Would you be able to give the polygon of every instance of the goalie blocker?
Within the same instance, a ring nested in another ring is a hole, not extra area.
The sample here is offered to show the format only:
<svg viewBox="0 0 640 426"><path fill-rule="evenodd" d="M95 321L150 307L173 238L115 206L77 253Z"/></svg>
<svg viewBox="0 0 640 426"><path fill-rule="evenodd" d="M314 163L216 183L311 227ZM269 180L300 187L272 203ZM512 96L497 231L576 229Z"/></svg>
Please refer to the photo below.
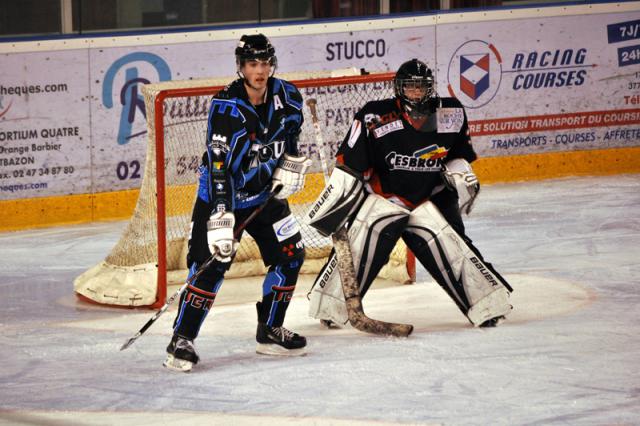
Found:
<svg viewBox="0 0 640 426"><path fill-rule="evenodd" d="M361 176L344 165L337 164L330 178L321 194L318 197L307 214L307 223L314 228L322 235L326 237L331 235L343 226L361 204L366 195L363 189L364 187Z"/></svg>
<svg viewBox="0 0 640 426"><path fill-rule="evenodd" d="M411 211L397 205L376 194L370 194L358 211L348 232L361 297L365 294L381 268L387 261L398 239L402 237L416 257L454 301L458 307L474 326L480 326L492 319L505 316L512 308L508 301L511 289L507 282L486 262L471 243L456 233L432 202L428 201ZM335 253L332 252L327 262L316 279L309 296L310 300L309 315L314 318L331 321L337 325L345 325L348 319ZM330 204L327 208L318 207L324 217L331 217Z"/></svg>

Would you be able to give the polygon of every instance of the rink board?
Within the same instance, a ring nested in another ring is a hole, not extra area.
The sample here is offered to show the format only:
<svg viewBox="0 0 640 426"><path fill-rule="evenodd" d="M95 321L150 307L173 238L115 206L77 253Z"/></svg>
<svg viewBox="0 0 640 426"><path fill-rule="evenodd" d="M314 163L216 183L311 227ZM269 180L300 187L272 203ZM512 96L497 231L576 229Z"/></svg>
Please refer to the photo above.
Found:
<svg viewBox="0 0 640 426"><path fill-rule="evenodd" d="M474 163L474 168L481 182L485 184L546 179L570 176L607 175L626 173L640 173L640 147L562 152L503 157L481 158ZM139 190L124 190L124 191L0 201L0 231L7 231L106 220L120 220L129 218L135 207Z"/></svg>

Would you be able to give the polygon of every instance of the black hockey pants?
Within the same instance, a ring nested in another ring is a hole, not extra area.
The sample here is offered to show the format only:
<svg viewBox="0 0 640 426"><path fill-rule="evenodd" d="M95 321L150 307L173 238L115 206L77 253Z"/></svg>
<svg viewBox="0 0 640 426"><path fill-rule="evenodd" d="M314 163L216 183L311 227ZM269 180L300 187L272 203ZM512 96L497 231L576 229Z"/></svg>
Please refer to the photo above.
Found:
<svg viewBox="0 0 640 426"><path fill-rule="evenodd" d="M283 321L297 281L299 271L304 260L304 248L301 237L286 200L272 198L263 209L245 229L254 239L260 251L264 263L269 269L263 284L262 301L260 305L259 321L272 326L281 326ZM191 340L196 338L201 325L212 306L223 281L224 275L232 264L214 261L182 295L178 312L174 324L174 333ZM193 224L187 259L191 276L211 255L208 246L206 224L211 211L210 204L198 197L195 204L192 218ZM235 211L236 226L244 221L256 207Z"/></svg>

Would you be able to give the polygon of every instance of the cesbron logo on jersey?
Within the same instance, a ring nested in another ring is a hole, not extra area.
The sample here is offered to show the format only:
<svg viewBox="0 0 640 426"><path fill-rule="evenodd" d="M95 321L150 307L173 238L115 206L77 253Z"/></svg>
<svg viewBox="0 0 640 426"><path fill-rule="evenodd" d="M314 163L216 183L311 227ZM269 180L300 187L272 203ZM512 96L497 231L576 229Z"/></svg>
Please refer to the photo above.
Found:
<svg viewBox="0 0 640 426"><path fill-rule="evenodd" d="M448 90L451 96L458 98L465 107L472 108L479 108L492 100L498 91L502 77L502 59L497 49L493 45L481 40L470 40L458 47L450 59L447 76L448 84Z"/></svg>
<svg viewBox="0 0 640 426"><path fill-rule="evenodd" d="M427 172L440 171L442 168L442 160L447 154L447 149L434 144L416 151L411 155L399 154L394 151L390 152L385 158L389 166L390 170L400 170L420 172Z"/></svg>
<svg viewBox="0 0 640 426"><path fill-rule="evenodd" d="M137 108L142 113L142 117L146 119L146 112L143 97L138 94L138 85L151 83L151 79L140 77L138 67L130 66L125 69L124 83L119 91L119 102L122 106L117 141L120 145L127 144L131 138L146 133L146 125L140 133L132 134L132 130ZM158 74L158 81L171 80L171 72L167 63L160 56L146 52L134 52L121 57L112 64L105 73L102 90L102 101L104 106L110 109L114 107L113 95L115 79L118 71L127 65L134 62L150 64Z"/></svg>

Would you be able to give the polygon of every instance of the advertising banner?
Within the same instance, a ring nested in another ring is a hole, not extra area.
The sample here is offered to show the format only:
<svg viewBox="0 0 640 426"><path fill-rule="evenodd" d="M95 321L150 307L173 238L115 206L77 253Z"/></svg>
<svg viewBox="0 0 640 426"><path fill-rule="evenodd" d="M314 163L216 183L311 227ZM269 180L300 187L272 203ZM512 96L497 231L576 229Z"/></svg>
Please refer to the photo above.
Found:
<svg viewBox="0 0 640 426"><path fill-rule="evenodd" d="M438 26L438 79L440 92L457 98L466 106L476 149L481 156L487 157L560 151L599 149L640 145L640 33L640 13L626 14L595 15L442 25Z"/></svg>
<svg viewBox="0 0 640 426"><path fill-rule="evenodd" d="M395 71L402 62L415 57L427 62L435 71L440 95L457 97L466 107L476 150L484 157L636 146L640 146L640 11L615 14L594 14L472 22L427 24L410 27L306 34L270 35L278 55L278 73L363 68L370 72ZM68 50L2 54L0 85L0 200L102 192L139 188L144 171L147 139L146 114L141 88L144 83L235 75L235 39L163 43L154 40L134 46L94 47ZM342 129L360 106L340 107L341 102L322 102L322 98L350 97L349 93L316 93L311 89L302 89L303 97L316 97L325 129ZM331 149L342 139L336 130ZM389 88L379 91L388 96Z"/></svg>
<svg viewBox="0 0 640 426"><path fill-rule="evenodd" d="M238 40L229 40L203 43L178 44L163 46L146 46L142 48L114 48L92 49L90 53L91 87L93 95L91 99L94 181L94 191L99 192L139 187L143 176L147 139L146 114L140 86L150 82L199 78L235 76L236 68L234 51ZM419 29L379 30L314 35L307 37L292 36L272 37L278 59L277 73L328 70L352 67L378 71L396 69L408 55L418 56L436 61L433 47L434 27L424 27ZM320 111L320 115L331 117L339 123L351 120L356 110L335 109L331 111ZM315 94L307 91L303 96L332 96L332 94ZM341 102L331 102L337 106Z"/></svg>
<svg viewBox="0 0 640 426"><path fill-rule="evenodd" d="M1 56L2 75L0 79L0 199L14 199L91 192L92 165L90 155L90 136L88 50L70 50L61 52L35 53L20 53Z"/></svg>

